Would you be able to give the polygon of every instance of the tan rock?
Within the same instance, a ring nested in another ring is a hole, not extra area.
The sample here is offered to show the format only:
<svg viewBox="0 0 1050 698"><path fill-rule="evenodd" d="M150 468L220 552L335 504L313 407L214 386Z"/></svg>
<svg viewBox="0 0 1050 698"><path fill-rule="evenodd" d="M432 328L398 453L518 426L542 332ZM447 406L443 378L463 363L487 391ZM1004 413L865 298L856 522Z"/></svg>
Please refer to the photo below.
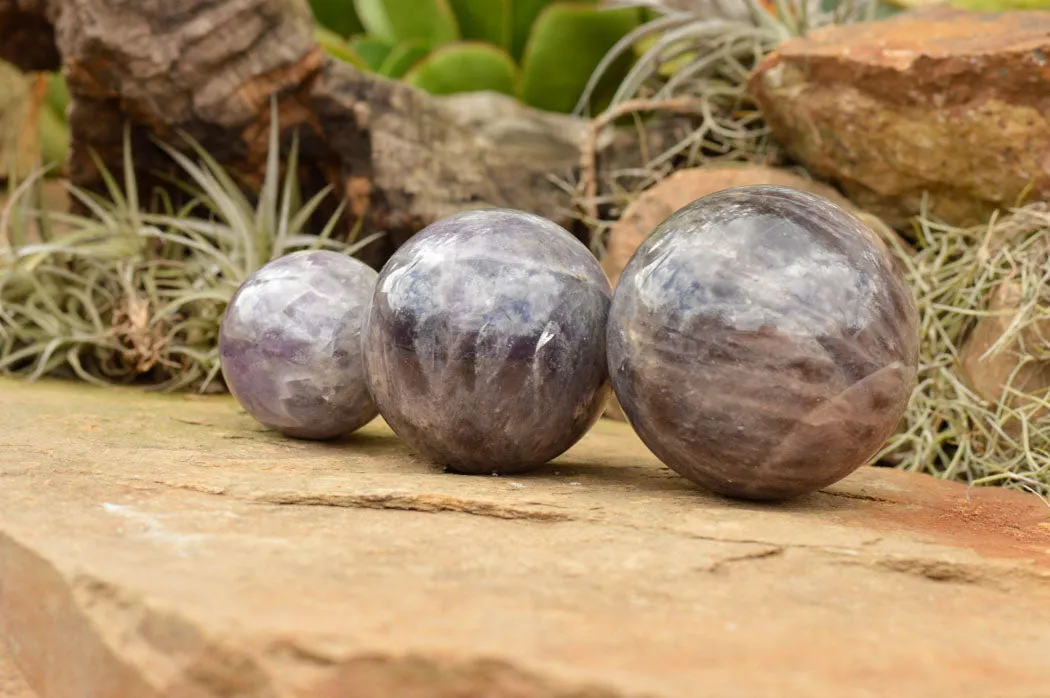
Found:
<svg viewBox="0 0 1050 698"><path fill-rule="evenodd" d="M603 268L614 287L627 263L643 240L665 219L680 208L703 196L733 187L768 184L794 187L827 197L842 205L849 206L848 202L831 187L786 170L754 165L712 167L680 170L642 193L626 208L621 218L611 229L605 253L602 260Z"/></svg>
<svg viewBox="0 0 1050 698"><path fill-rule="evenodd" d="M31 690L20 672L10 651L0 639L0 698L37 698L36 694Z"/></svg>
<svg viewBox="0 0 1050 698"><path fill-rule="evenodd" d="M1045 346L1050 334L1050 322L1038 322L1019 333L1018 338L1008 342L994 352L988 353L1010 331L1022 301L1021 287L1017 282L1007 281L1000 284L992 294L988 306L991 315L981 318L960 351L959 356L960 373L969 387L984 399L992 403L1002 402L1015 407L1025 404L1019 396L1004 396L1004 389L1009 385L1012 389L1030 394L1041 395L1050 387L1050 361L1030 361L1021 366L1021 358L1036 348Z"/></svg>
<svg viewBox="0 0 1050 698"><path fill-rule="evenodd" d="M1030 185L1032 197L1050 196L1050 115L1044 103L1050 88L1050 12L1014 12L992 15L937 6L900 14L890 20L827 28L783 44L757 68L751 79L751 89L783 147L816 175L840 183L851 200L896 225L919 211L924 191L930 195L931 212L952 223L969 224L985 219L994 208L1013 206Z"/></svg>
<svg viewBox="0 0 1050 698"><path fill-rule="evenodd" d="M413 458L379 421L341 444L291 442L263 432L227 398L169 397L56 383L29 386L0 381L0 637L17 650L19 667L40 698L83 696L445 698L793 696L995 696L1001 698L1042 695L1050 683L1050 510L1034 496L994 489L972 489L918 475L866 467L835 487L780 506L737 503L706 494L658 464L625 425L602 421L574 450L538 472L513 478L446 475Z"/></svg>

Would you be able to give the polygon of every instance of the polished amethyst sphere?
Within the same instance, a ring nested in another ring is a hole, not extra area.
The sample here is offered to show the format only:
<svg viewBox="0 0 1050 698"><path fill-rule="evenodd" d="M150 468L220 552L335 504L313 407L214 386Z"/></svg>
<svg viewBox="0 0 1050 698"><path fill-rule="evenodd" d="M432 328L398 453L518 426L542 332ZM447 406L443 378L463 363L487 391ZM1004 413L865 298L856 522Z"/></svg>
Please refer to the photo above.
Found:
<svg viewBox="0 0 1050 698"><path fill-rule="evenodd" d="M462 473L510 473L545 463L571 447L598 418L608 395L605 331L611 292L600 266L585 246L556 224L536 216L511 210L489 209L461 213L430 225L400 248L381 271L365 330L367 379L381 414L396 434L427 459Z"/></svg>
<svg viewBox="0 0 1050 698"><path fill-rule="evenodd" d="M300 251L278 258L249 276L231 299L221 322L219 345L221 369L228 388L243 408L263 425L292 437L307 439L329 439L349 434L374 418L378 414L366 387L361 346L361 329L378 273L353 258L330 251Z"/></svg>
<svg viewBox="0 0 1050 698"><path fill-rule="evenodd" d="M917 358L917 323L913 302L903 278L874 234L852 215L823 198L785 187L757 186L726 190L700 199L671 215L641 245L620 278L610 313L608 347L612 384L626 416L646 444L666 465L687 478L720 494L747 499L781 499L819 489L844 477L874 456L898 425L915 381Z"/></svg>

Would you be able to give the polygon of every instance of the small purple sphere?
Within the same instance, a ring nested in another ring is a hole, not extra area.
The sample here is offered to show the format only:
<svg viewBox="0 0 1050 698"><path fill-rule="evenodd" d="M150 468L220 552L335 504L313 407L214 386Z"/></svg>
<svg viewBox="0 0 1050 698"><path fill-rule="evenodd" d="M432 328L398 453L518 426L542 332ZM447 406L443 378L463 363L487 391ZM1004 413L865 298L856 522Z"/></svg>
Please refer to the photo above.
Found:
<svg viewBox="0 0 1050 698"><path fill-rule="evenodd" d="M221 368L228 388L243 408L263 425L293 438L322 440L348 435L378 415L365 381L361 342L361 330L378 274L368 266L348 256L328 251L300 251L278 258L249 276L231 299L221 322L219 344Z"/></svg>
<svg viewBox="0 0 1050 698"><path fill-rule="evenodd" d="M584 245L555 223L533 215L506 209L486 209L459 214L432 224L400 248L381 271L365 329L367 379L381 414L397 435L426 458L457 472L479 474L518 472L554 459L578 441L599 416L608 395L605 331L612 290L598 263Z"/></svg>
<svg viewBox="0 0 1050 698"><path fill-rule="evenodd" d="M646 444L666 465L692 481L720 494L747 499L781 499L816 490L843 478L872 457L898 425L915 382L918 347L916 312L906 284L881 244L857 218L823 198L785 187L757 186L725 190L697 200L669 217L642 243L620 277L610 314L608 341L611 381L626 416Z"/></svg>

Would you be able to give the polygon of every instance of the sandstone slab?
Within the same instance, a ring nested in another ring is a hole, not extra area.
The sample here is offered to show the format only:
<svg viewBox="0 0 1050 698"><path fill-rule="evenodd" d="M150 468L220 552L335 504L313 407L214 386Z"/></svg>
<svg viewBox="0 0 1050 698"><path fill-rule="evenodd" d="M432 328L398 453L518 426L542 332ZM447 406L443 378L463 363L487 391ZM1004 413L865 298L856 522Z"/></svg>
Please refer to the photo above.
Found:
<svg viewBox="0 0 1050 698"><path fill-rule="evenodd" d="M1050 194L1050 118L1046 100L1050 90L1050 12L977 13L945 7L933 7L902 13L888 20L826 28L784 43L754 71L750 88L784 149L814 173L840 183L851 200L896 225L919 211L924 193L928 194L932 213L950 222L964 225L985 219L994 208L1012 206L1024 194L1044 198Z"/></svg>
<svg viewBox="0 0 1050 698"><path fill-rule="evenodd" d="M378 420L342 443L292 442L262 430L227 398L170 397L53 383L0 384L0 638L39 698L114 697L306 696L444 698L793 696L1036 696L1050 684L1050 509L1036 497L994 489L975 490L897 471L864 468L841 483L785 505L744 504L709 496L657 463L626 425L605 421L557 462L515 478L440 473L409 453Z"/></svg>
<svg viewBox="0 0 1050 698"><path fill-rule="evenodd" d="M37 698L29 687L15 663L14 659L4 643L0 642L0 695L4 698Z"/></svg>

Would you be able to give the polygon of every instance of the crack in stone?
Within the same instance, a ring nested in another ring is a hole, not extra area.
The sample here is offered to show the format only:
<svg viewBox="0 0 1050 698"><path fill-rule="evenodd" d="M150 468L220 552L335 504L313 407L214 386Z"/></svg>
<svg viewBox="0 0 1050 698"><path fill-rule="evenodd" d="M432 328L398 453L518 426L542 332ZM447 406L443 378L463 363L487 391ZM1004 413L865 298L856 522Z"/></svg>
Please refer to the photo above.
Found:
<svg viewBox="0 0 1050 698"><path fill-rule="evenodd" d="M736 556L729 557L719 560L703 569L703 571L713 574L717 574L725 571L727 567L742 562L765 559L779 556L784 554L787 549L783 546L769 546L764 549Z"/></svg>
<svg viewBox="0 0 1050 698"><path fill-rule="evenodd" d="M404 492L311 493L290 492L256 493L244 495L226 488L190 485L154 480L159 485L219 496L228 496L251 503L285 506L305 506L441 513L455 513L511 520L534 521L544 523L571 522L594 523L605 526L641 528L713 543L757 546L758 550L717 562L701 571L718 574L735 562L774 557L795 549L831 555L840 559L842 563L912 575L935 582L950 582L1002 589L1018 583L1029 585L1033 583L1045 584L1050 577L1034 571L1013 570L1015 579L1009 581L993 567L979 563L880 555L870 549L884 539L877 537L858 541L855 546L835 546L812 543L787 543L749 538L733 538L708 535L663 526L649 527L626 521L611 521L602 516L578 516L556 511L529 509L480 500L437 494L415 494ZM559 506L532 502L536 506Z"/></svg>
<svg viewBox="0 0 1050 698"><path fill-rule="evenodd" d="M842 491L832 491L822 490L818 493L828 496L844 498L856 500L868 501L892 504L899 503L893 500L865 494Z"/></svg>
<svg viewBox="0 0 1050 698"><path fill-rule="evenodd" d="M574 517L558 512L533 510L507 506L484 501L432 494L384 493L337 493L306 494L291 492L254 495L250 501L287 506L310 506L352 508L387 509L429 513L450 512L512 520L526 520L542 522L559 522L572 521Z"/></svg>

